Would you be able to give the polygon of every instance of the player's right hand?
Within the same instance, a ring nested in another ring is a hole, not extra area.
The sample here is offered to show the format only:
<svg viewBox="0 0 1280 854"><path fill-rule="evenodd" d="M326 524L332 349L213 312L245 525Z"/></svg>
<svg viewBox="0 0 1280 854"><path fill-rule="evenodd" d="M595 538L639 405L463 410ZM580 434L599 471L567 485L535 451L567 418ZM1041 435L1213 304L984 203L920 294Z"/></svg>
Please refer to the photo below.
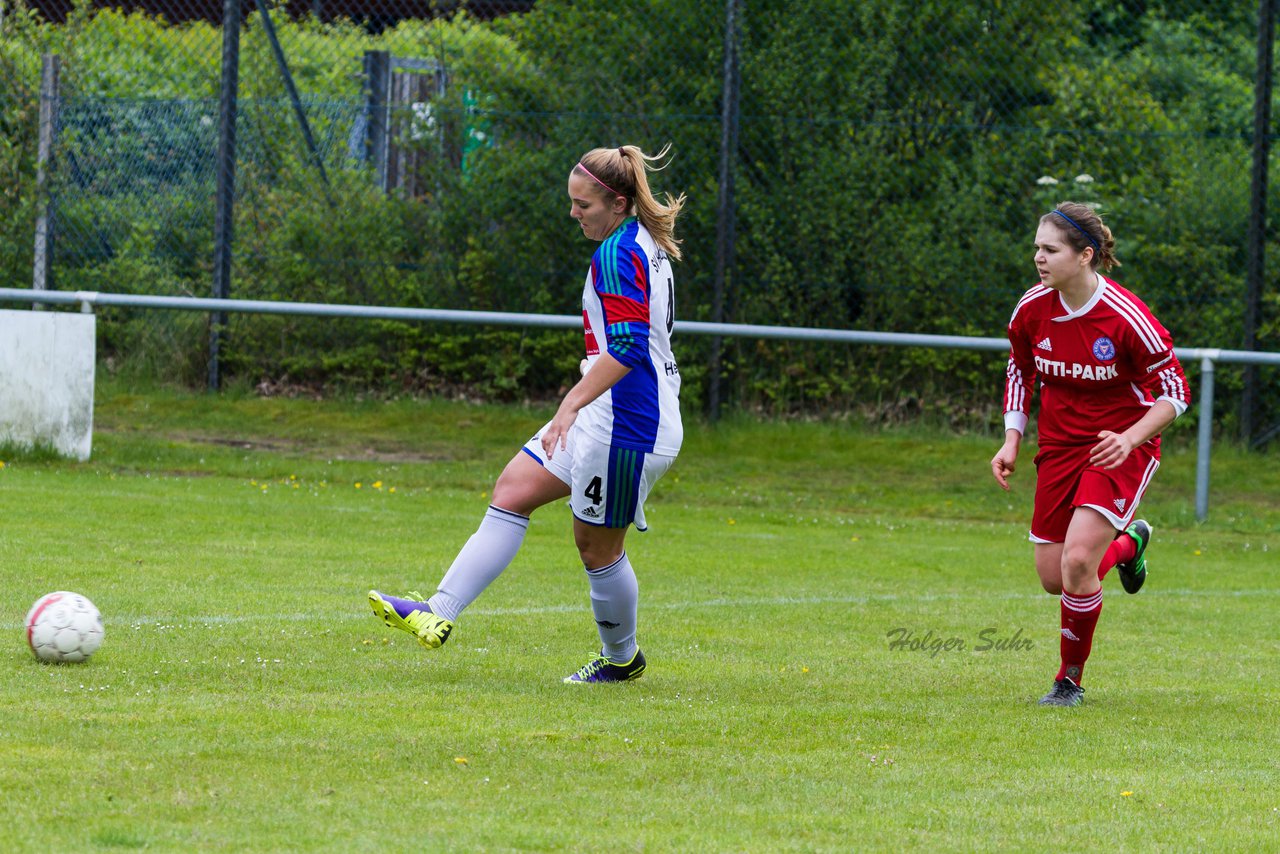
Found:
<svg viewBox="0 0 1280 854"><path fill-rule="evenodd" d="M997 483L1006 491L1011 490L1007 478L1014 473L1016 466L1016 450L1011 449L1007 446L1003 446L991 460L992 473Z"/></svg>

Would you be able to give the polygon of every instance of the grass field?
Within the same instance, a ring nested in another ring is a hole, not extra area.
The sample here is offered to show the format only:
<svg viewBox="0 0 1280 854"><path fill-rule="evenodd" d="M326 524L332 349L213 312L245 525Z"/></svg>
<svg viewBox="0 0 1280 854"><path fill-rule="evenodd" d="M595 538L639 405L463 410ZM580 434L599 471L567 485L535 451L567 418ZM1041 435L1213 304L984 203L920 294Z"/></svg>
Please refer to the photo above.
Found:
<svg viewBox="0 0 1280 854"><path fill-rule="evenodd" d="M1038 590L1025 537L1033 476L1027 452L1010 496L990 482L994 438L813 423L689 425L685 452L647 507L652 532L628 539L642 588L640 641L651 663L643 680L619 686L565 687L559 679L585 662L598 643L565 507L540 510L517 562L462 618L447 646L431 653L373 619L364 600L368 588L429 591L481 517L492 478L548 411L439 403L270 400L100 387L93 460L87 464L9 457L0 473L0 733L0 849L7 851L372 851L413 848L467 851L1274 850L1280 837L1280 769L1276 615L1280 606L1280 459L1216 449L1210 521L1194 522L1191 431L1175 435L1143 512L1157 527L1147 588L1130 597L1111 579L1080 709L1038 708L1057 666L1057 601ZM39 665L24 648L21 618L36 596L60 588L86 593L105 614L106 643L86 666Z"/></svg>

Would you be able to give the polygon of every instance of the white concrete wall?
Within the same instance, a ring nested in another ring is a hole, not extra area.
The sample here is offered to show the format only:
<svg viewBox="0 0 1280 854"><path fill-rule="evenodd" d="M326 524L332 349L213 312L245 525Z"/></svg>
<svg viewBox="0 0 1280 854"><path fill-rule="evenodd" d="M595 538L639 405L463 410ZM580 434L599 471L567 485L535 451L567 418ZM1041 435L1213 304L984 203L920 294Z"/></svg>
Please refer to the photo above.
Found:
<svg viewBox="0 0 1280 854"><path fill-rule="evenodd" d="M94 315L49 311L22 311L0 310L0 440L28 446L45 442L65 456L87 461L91 453L96 339Z"/></svg>

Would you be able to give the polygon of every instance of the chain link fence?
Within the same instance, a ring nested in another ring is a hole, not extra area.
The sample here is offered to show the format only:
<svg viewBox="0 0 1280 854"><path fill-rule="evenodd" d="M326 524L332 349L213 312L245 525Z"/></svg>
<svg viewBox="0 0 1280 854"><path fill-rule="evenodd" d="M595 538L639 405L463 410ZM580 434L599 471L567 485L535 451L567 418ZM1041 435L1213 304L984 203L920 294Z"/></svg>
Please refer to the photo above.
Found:
<svg viewBox="0 0 1280 854"><path fill-rule="evenodd" d="M1001 335L1014 301L1035 279L1031 244L1038 216L1065 198L1097 204L1116 233L1122 266L1112 275L1145 298L1183 346L1280 349L1280 298L1271 272L1250 292L1248 247L1258 44L1268 41L1259 7L1223 0L1036 2L1032 0L651 0L622 4L600 0L294 0L287 2L4 0L0 52L0 176L7 214L0 226L0 268L11 285L33 281L33 236L44 226L48 288L214 296L219 242L230 252L226 294L237 298L575 314L589 251L567 217L567 171L587 148L633 142L652 152L670 141L674 157L652 180L659 192L688 193L677 281L680 316L687 319L985 336ZM573 378L580 342L565 334L235 316L216 339L223 380L277 390L338 387L507 397L552 395ZM935 416L965 427L996 424L1003 365L985 354L792 343L688 340L680 352L689 402L780 413L860 410L883 419ZM208 317L108 310L100 320L102 357L113 370L138 370L204 383L211 343ZM1263 375L1241 425L1242 373L1219 372L1219 426L1262 442L1279 432L1280 384ZM230 43L239 49L230 228L217 229L223 58ZM55 118L41 167L41 64L59 57ZM242 16L238 40L222 26L229 8Z"/></svg>

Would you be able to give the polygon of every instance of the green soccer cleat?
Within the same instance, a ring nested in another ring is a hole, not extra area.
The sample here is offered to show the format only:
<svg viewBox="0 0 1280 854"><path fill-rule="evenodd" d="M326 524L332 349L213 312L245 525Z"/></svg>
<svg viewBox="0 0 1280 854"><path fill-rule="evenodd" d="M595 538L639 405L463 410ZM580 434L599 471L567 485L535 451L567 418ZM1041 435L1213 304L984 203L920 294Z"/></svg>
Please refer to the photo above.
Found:
<svg viewBox="0 0 1280 854"><path fill-rule="evenodd" d="M638 649L630 661L624 664L613 663L601 653L576 672L562 680L567 684L579 684L628 681L640 678L646 667L646 661L642 652Z"/></svg>
<svg viewBox="0 0 1280 854"><path fill-rule="evenodd" d="M1073 707L1081 705L1085 690L1070 679L1065 677L1055 681L1052 690L1039 700L1039 705L1046 706Z"/></svg>
<svg viewBox="0 0 1280 854"><path fill-rule="evenodd" d="M1136 594L1142 587L1146 579L1147 571L1145 560L1145 551L1153 533L1153 529L1147 521L1139 519L1134 521L1123 533L1133 538L1136 544L1135 555L1131 560L1117 564L1117 569L1124 590L1130 594Z"/></svg>
<svg viewBox="0 0 1280 854"><path fill-rule="evenodd" d="M441 647L448 638L453 628L453 622L440 617L429 610L426 602L416 598L403 598L386 595L371 589L367 597L375 615L383 620L387 626L413 634L424 647L433 649ZM411 597L420 597L418 593L410 593Z"/></svg>

